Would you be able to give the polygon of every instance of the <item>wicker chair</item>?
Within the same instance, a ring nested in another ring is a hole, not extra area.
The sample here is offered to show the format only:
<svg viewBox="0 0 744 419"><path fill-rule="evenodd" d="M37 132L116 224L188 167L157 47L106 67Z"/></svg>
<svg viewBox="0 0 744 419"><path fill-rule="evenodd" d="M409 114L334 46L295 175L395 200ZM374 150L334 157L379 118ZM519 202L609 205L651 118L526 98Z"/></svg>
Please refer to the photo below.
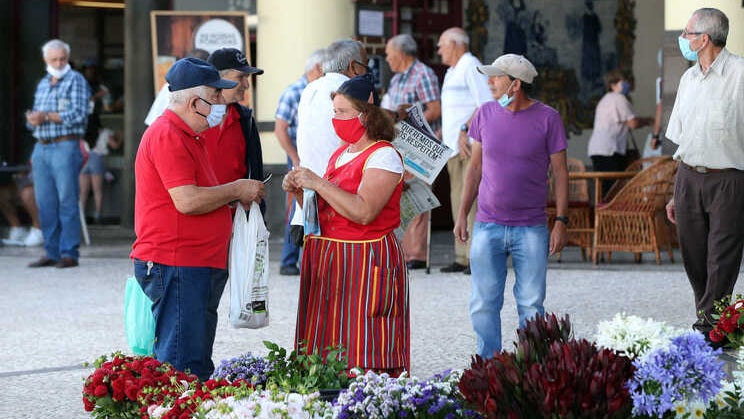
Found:
<svg viewBox="0 0 744 419"><path fill-rule="evenodd" d="M660 250L662 246L667 248L670 260L674 262L671 245L671 238L665 214L665 205L672 192L677 163L670 159L661 159L632 177L609 203L595 209L596 226L592 254L593 263L597 264L599 252L608 252L608 262L613 251L623 251L635 253L636 262L640 261L641 252L654 252L657 264L661 264Z"/></svg>
<svg viewBox="0 0 744 419"><path fill-rule="evenodd" d="M569 194L568 211L567 215L569 219L568 242L568 246L577 246L581 248L582 256L583 261L587 259L587 250L591 248L592 242L592 233L588 231L574 231L577 229L582 229L587 230L592 228L592 210L590 202L587 179L569 180ZM552 230L555 220L556 213L554 184L552 176L552 171L549 171L549 192L547 208L548 224L549 229ZM586 171L582 161L574 158L567 158L567 167L569 172L582 172ZM562 255L558 255L559 262Z"/></svg>
<svg viewBox="0 0 744 419"><path fill-rule="evenodd" d="M659 161L672 159L672 156L665 156L642 158L634 161L624 170L627 172L639 172L642 170ZM601 202L610 202L620 190L631 178L621 178L623 179L618 179L613 183L611 187L603 197Z"/></svg>

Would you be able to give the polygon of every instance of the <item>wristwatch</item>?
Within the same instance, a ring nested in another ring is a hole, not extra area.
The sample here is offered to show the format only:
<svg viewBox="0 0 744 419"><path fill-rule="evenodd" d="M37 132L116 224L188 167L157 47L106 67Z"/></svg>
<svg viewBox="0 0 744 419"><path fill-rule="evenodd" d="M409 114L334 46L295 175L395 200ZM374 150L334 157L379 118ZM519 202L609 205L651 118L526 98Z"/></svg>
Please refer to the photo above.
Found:
<svg viewBox="0 0 744 419"><path fill-rule="evenodd" d="M555 219L555 221L559 221L563 223L567 226L569 223L569 218L566 216L556 216Z"/></svg>
<svg viewBox="0 0 744 419"><path fill-rule="evenodd" d="M465 123L461 125L460 130L460 131L464 132L467 132L469 128L468 129L468 125Z"/></svg>

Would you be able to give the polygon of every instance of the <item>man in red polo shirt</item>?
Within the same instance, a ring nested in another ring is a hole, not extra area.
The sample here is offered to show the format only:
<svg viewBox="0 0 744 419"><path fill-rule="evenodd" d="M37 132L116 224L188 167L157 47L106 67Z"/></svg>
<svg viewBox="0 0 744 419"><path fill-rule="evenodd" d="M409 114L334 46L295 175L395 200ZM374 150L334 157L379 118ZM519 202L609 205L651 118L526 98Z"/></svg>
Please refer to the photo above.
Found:
<svg viewBox="0 0 744 419"><path fill-rule="evenodd" d="M222 185L213 172L200 132L221 123L226 109L221 89L236 87L236 82L221 79L217 70L207 62L194 58L185 58L175 63L166 75L171 93L169 108L147 129L140 143L135 162L135 231L137 236L132 249L135 276L143 290L153 302L152 309L156 322L154 351L158 360L170 362L179 370L188 369L202 380L208 379L214 369L211 357L217 321L217 307L227 279L227 253L232 221L228 204L236 201L246 205L264 198L263 182L243 178Z"/></svg>

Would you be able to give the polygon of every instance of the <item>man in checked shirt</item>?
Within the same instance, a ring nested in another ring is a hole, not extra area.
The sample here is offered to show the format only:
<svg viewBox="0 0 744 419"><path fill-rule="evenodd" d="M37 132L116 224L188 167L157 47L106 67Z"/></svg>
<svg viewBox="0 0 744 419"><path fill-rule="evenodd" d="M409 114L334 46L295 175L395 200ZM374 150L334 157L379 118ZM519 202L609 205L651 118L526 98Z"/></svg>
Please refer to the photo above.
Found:
<svg viewBox="0 0 744 419"><path fill-rule="evenodd" d="M78 176L82 166L83 158L79 142L86 130L90 89L83 75L71 69L69 62L70 46L57 38L44 43L42 51L47 73L40 81L35 92L33 109L26 113L27 124L37 141L31 156L35 194L44 241L45 255L27 266L34 268L54 266L58 268L78 267L78 249L80 241L79 188Z"/></svg>

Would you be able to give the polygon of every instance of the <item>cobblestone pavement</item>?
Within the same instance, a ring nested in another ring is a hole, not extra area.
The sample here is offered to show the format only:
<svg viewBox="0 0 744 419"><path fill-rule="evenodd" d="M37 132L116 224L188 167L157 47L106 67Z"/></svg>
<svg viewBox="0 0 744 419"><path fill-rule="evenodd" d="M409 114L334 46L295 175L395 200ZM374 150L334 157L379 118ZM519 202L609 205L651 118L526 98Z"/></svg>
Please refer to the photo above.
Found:
<svg viewBox="0 0 744 419"><path fill-rule="evenodd" d="M81 404L82 381L92 371L81 364L117 350L127 351L122 316L125 278L133 272L127 257L132 233L118 228L92 227L93 245L81 247L81 267L59 270L54 268L28 269L25 265L42 254L40 248L0 247L0 284L4 292L0 293L0 305L6 309L0 321L0 418L88 418ZM592 337L598 321L611 318L618 311L666 321L673 326L685 327L693 321L692 295L677 254L677 262L656 265L648 253L639 265L629 255L615 254L611 264L594 265L582 261L577 249L568 249L561 264L552 260L549 267L546 310L570 315L577 337ZM469 276L461 274L441 274L438 269L452 261L452 241L450 232L435 232L432 249L433 266L430 275L421 270L412 272L410 290L412 325L412 374L424 377L448 368L466 368L475 347L475 338L468 318ZM278 275L280 244L277 240L271 246L270 325L260 330L233 329L227 323L228 293L223 296L214 351L214 362L248 351L266 354L262 341L269 340L290 347L294 332L299 278ZM511 348L517 321L516 309L511 291L513 274L510 270L503 312L504 348ZM741 281L735 292L744 292Z"/></svg>

